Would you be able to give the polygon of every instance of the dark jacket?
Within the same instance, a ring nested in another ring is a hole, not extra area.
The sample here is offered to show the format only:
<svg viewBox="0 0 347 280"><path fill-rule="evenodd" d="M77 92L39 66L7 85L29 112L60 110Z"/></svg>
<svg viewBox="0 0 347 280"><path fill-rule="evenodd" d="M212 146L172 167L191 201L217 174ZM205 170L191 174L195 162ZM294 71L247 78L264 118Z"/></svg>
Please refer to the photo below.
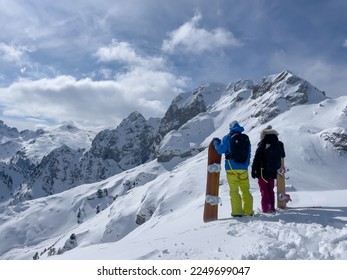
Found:
<svg viewBox="0 0 347 280"><path fill-rule="evenodd" d="M258 144L253 161L251 174L253 178L276 179L277 175L277 171L281 168L281 158L285 158L285 153L284 146L282 142L278 140L277 134L265 134L262 139Z"/></svg>

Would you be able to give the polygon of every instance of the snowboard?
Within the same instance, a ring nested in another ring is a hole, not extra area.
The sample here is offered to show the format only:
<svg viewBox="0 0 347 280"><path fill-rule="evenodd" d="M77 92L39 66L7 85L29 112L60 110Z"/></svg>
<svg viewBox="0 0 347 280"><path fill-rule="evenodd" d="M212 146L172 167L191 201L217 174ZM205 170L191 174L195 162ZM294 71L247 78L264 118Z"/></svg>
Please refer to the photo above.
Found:
<svg viewBox="0 0 347 280"><path fill-rule="evenodd" d="M285 181L285 175L283 172L279 171L277 173L277 178L276 182L277 186L277 207L281 209L285 209L286 207L286 203L285 196L286 192Z"/></svg>
<svg viewBox="0 0 347 280"><path fill-rule="evenodd" d="M221 166L220 168L221 159L221 155L218 154L214 147L213 141L210 142L208 149L207 171L206 194L204 207L203 220L204 222L208 222L212 221L217 220L218 216L218 205L220 201L219 194L219 186L220 174Z"/></svg>

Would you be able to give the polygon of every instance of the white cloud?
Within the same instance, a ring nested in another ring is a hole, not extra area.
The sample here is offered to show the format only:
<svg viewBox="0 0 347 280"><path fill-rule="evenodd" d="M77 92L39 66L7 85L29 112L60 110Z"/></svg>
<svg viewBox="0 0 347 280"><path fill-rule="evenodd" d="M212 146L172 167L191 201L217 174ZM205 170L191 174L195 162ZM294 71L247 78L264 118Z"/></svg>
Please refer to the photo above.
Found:
<svg viewBox="0 0 347 280"><path fill-rule="evenodd" d="M343 43L343 47L347 47L347 38Z"/></svg>
<svg viewBox="0 0 347 280"><path fill-rule="evenodd" d="M169 53L173 53L178 49L185 52L199 54L221 48L225 47L236 46L242 46L242 42L235 38L233 34L229 31L225 29L221 28L217 28L210 31L202 28L198 28L198 24L202 17L200 13L196 13L194 17L190 21L185 23L177 29L169 33L169 39L163 41L162 50Z"/></svg>
<svg viewBox="0 0 347 280"><path fill-rule="evenodd" d="M337 65L327 61L321 60L316 60L307 63L307 67L304 67L305 70L301 70L304 72L298 72L299 76L300 74L304 77L314 85L318 87L320 90L325 91L327 96L331 97L335 97L347 94L345 77L347 76L347 67Z"/></svg>
<svg viewBox="0 0 347 280"><path fill-rule="evenodd" d="M26 47L22 46L15 46L3 43L0 43L0 58L8 62L14 62L19 63L24 59L25 53L29 51L30 50Z"/></svg>
<svg viewBox="0 0 347 280"><path fill-rule="evenodd" d="M106 126L114 126L133 111L138 111L146 117L162 117L172 99L186 87L187 78L174 75L167 69L165 60L161 57L142 55L129 43L112 40L111 44L99 48L94 54L100 63L98 73L108 80L96 81L90 78L78 79L69 75L58 75L53 78L21 79L4 88L0 88L0 103L2 107L2 119L23 119L23 122L31 122L33 127L37 123L30 120L35 119L49 120L51 122L75 121L83 125ZM115 67L110 67L113 61L128 66L124 72ZM102 65L105 61L108 65Z"/></svg>
<svg viewBox="0 0 347 280"><path fill-rule="evenodd" d="M2 106L2 114L6 119L15 118L21 118L29 123L32 118L58 122L69 121L75 121L84 125L103 126L113 127L133 111L138 111L146 117L162 117L168 105L168 101L178 94L180 86L184 86L184 79L180 79L169 73L165 72L146 71L142 68L117 76L118 80L110 81L94 81L88 78L79 80L70 76L61 76L51 79L42 79L34 81L24 80L17 82L6 88L0 88L0 102ZM31 126L35 126L34 121Z"/></svg>
<svg viewBox="0 0 347 280"><path fill-rule="evenodd" d="M164 60L160 57L153 57L143 56L139 55L136 51L132 46L132 45L126 42L119 42L115 39L113 39L110 45L99 48L95 54L98 58L100 62L108 62L115 61L123 63L129 66L140 66L148 68L161 68L164 64Z"/></svg>
<svg viewBox="0 0 347 280"><path fill-rule="evenodd" d="M97 50L96 55L99 59L99 61L104 62L115 61L119 61L127 63L135 63L137 64L142 62L142 58L137 55L134 49L129 43L125 42L118 42L117 40L113 39L111 44L108 46L102 47Z"/></svg>

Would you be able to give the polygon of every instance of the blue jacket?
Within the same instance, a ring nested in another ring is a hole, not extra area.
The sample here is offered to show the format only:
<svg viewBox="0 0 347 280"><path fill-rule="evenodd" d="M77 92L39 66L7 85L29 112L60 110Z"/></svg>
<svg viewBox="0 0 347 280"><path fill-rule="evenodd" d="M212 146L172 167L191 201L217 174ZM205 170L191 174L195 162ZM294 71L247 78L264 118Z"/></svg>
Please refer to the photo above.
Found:
<svg viewBox="0 0 347 280"><path fill-rule="evenodd" d="M233 134L238 133L242 133L245 129L237 124L232 128L230 129L230 133L224 136L222 140L223 141L218 141L216 138L213 143L216 150L218 154L226 154L230 153L231 148L230 145L230 139ZM251 146L250 144L249 154L246 162L244 163L236 163L234 160L230 159L231 160L225 159L225 170L232 170L230 169L237 170L248 170L248 167L250 163L251 151ZM231 164L231 168L230 167Z"/></svg>

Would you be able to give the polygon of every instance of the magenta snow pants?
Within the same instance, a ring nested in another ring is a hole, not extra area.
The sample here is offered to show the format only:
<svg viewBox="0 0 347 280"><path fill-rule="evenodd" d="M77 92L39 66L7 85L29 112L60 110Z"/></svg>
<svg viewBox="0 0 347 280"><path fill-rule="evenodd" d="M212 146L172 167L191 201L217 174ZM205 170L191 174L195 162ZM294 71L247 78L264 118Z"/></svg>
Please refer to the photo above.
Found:
<svg viewBox="0 0 347 280"><path fill-rule="evenodd" d="M275 203L274 184L274 179L266 179L266 181L262 180L264 179L259 178L258 180L258 184L260 189L261 197L261 203L262 211L265 213L271 212L275 212L275 206L274 208Z"/></svg>

